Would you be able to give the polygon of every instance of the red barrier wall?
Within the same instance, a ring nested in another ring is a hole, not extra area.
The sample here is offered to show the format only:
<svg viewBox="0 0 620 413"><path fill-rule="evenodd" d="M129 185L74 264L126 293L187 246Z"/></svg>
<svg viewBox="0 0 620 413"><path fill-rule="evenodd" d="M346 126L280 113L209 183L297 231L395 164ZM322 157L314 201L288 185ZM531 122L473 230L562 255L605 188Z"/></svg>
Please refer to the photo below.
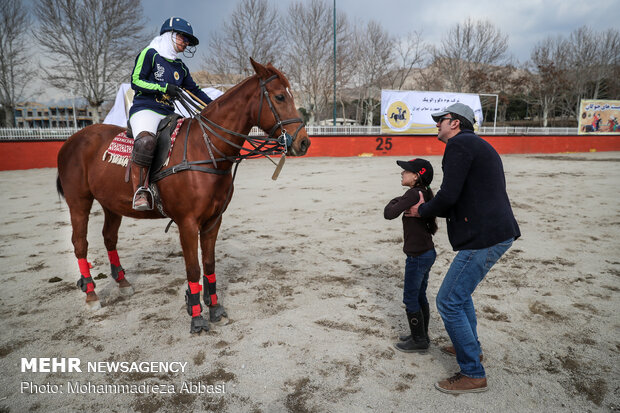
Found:
<svg viewBox="0 0 620 413"><path fill-rule="evenodd" d="M311 148L306 156L314 157L329 156L338 157L361 156L413 156L442 155L445 147L435 136L423 135L366 135L364 136L311 136ZM620 135L527 136L507 135L509 136L482 136L495 147L500 154L585 152L602 151L620 151ZM0 170L11 170L56 167L57 154L64 141L17 141L15 142L0 142Z"/></svg>
<svg viewBox="0 0 620 413"><path fill-rule="evenodd" d="M0 170L14 170L53 167L57 168L57 155L64 141L21 141L17 142L0 142Z"/></svg>
<svg viewBox="0 0 620 413"><path fill-rule="evenodd" d="M435 136L421 135L392 135L374 136L312 136L310 148L306 156L403 156L414 155L418 156L433 155L442 155L445 147ZM548 136L529 136L507 135L505 136L482 136L501 154L540 153L590 152L597 151L620 151L620 135L600 135Z"/></svg>

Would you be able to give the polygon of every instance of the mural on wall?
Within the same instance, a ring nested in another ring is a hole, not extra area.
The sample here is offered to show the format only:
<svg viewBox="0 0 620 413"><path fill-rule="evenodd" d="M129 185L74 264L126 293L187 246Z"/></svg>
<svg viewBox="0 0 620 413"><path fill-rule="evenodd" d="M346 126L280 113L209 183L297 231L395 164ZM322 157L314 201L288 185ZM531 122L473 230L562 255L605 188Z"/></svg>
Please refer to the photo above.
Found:
<svg viewBox="0 0 620 413"><path fill-rule="evenodd" d="M578 118L578 134L620 134L620 127L619 123L620 113L620 100L581 100Z"/></svg>

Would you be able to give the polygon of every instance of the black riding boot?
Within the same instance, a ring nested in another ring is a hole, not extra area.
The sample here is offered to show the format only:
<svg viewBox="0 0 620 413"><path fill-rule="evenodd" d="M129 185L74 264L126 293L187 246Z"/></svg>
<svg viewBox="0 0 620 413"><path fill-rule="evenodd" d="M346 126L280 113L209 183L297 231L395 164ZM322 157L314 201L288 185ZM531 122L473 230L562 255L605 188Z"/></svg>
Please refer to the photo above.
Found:
<svg viewBox="0 0 620 413"><path fill-rule="evenodd" d="M428 331L430 319L430 307L428 303L421 305L421 310L423 315L424 321L424 326L427 343L431 344L430 343L430 339L428 335Z"/></svg>
<svg viewBox="0 0 620 413"><path fill-rule="evenodd" d="M421 309L423 316L424 320L425 332L427 340L427 341L430 345L430 339L428 335L428 331L430 319L430 307L428 303L421 305ZM399 340L402 341L407 341L411 339L413 337L409 334L403 334L399 336Z"/></svg>
<svg viewBox="0 0 620 413"><path fill-rule="evenodd" d="M396 343L393 345L400 351L408 353L413 352L424 352L429 348L429 344L427 341L427 336L425 331L424 318L422 311L419 311L415 313L406 313L412 335L410 339L402 342Z"/></svg>

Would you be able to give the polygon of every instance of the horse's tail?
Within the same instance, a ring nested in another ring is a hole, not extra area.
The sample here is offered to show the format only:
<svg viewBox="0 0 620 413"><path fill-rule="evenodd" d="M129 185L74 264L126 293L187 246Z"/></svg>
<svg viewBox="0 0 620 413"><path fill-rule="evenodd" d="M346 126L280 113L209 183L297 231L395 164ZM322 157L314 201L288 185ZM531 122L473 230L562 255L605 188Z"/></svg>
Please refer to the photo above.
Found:
<svg viewBox="0 0 620 413"><path fill-rule="evenodd" d="M59 195L60 196L64 198L64 191L58 174L57 176L56 185L57 191Z"/></svg>

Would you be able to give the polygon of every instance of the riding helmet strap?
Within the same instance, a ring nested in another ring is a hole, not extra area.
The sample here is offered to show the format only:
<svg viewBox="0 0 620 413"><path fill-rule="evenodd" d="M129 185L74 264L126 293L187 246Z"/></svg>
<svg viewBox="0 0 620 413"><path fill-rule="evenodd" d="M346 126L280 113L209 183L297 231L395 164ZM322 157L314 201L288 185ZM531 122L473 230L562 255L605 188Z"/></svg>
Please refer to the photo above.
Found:
<svg viewBox="0 0 620 413"><path fill-rule="evenodd" d="M111 250L113 251L108 251L108 255L111 266L111 273L113 278L117 283L125 279L124 268L120 265L120 261L118 255L117 250Z"/></svg>
<svg viewBox="0 0 620 413"><path fill-rule="evenodd" d="M217 305L216 282L216 277L215 273L208 275L204 275L204 281L203 283L206 287L208 284L208 297L205 290L204 299L207 306L213 306Z"/></svg>
<svg viewBox="0 0 620 413"><path fill-rule="evenodd" d="M91 264L84 258L78 260L78 264L81 276L77 282L77 286L84 292L88 293L94 291L95 284L90 274L90 268L92 268L92 264Z"/></svg>
<svg viewBox="0 0 620 413"><path fill-rule="evenodd" d="M188 314L194 317L200 316L202 309L200 302L200 291L203 289L199 282L188 282L188 288L186 291L186 298L187 308Z"/></svg>

